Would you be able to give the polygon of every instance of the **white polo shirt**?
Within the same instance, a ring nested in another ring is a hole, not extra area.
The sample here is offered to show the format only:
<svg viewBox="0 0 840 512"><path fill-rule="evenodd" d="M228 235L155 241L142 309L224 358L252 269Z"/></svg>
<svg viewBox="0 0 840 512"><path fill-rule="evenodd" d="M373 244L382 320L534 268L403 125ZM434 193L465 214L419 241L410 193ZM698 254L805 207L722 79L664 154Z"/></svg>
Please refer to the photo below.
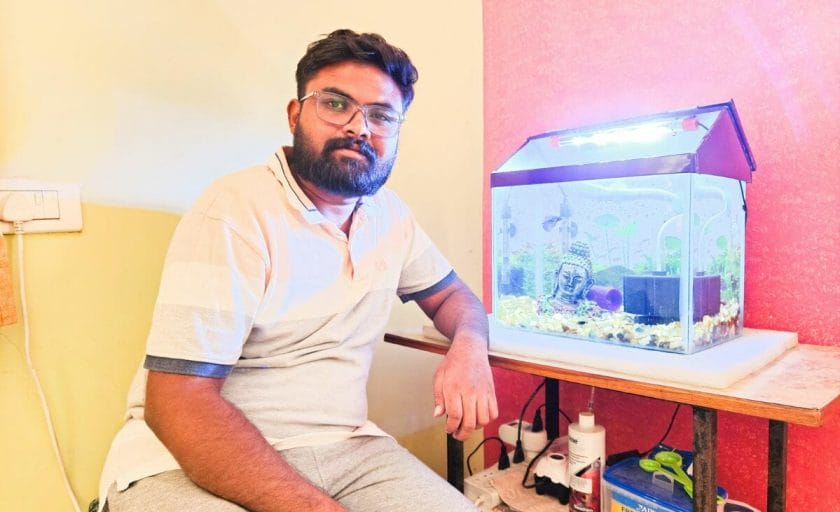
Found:
<svg viewBox="0 0 840 512"><path fill-rule="evenodd" d="M366 386L374 344L383 337L395 295L406 301L425 296L447 285L454 277L453 269L416 222L406 205L391 191L385 188L363 199L354 212L349 237L323 217L293 179L281 148L266 165L252 167L224 177L213 183L179 222L168 250L148 340L145 369L226 379L221 395L239 409L277 449L314 445L346 439L358 435L387 435L367 420ZM127 421L114 440L100 481L100 503L113 482L121 491L140 478L180 467L143 421L146 370L140 369L129 392Z"/></svg>

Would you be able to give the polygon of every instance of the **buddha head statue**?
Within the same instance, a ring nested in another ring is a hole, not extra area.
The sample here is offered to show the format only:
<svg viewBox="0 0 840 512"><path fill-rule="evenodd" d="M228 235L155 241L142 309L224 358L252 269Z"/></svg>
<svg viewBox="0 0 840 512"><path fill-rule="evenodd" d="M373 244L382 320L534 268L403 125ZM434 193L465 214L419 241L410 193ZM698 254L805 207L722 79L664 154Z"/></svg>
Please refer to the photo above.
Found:
<svg viewBox="0 0 840 512"><path fill-rule="evenodd" d="M584 242L576 241L562 257L556 275L556 283L552 297L565 304L576 304L585 297L593 283L592 274L592 266L590 256L590 247Z"/></svg>

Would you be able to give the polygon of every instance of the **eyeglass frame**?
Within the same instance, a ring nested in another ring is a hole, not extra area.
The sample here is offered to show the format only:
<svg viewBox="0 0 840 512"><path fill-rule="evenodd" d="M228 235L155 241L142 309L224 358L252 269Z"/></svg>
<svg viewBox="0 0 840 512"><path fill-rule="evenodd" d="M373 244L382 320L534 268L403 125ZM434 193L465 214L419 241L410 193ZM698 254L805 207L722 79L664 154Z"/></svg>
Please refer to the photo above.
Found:
<svg viewBox="0 0 840 512"><path fill-rule="evenodd" d="M362 113L365 124L371 132L381 137L388 138L396 136L399 132L402 124L405 120L405 115L388 106L373 104L363 105L352 98L343 94L337 92L325 90L315 90L297 99L301 104L306 100L313 97L317 98L320 94L327 94L339 97L348 101L350 105L354 106L356 109L345 123L337 123L323 119L319 113L319 107L316 100L315 111L317 117L322 121L331 125L338 126L343 126L351 122L358 112ZM372 108L377 108L394 111L397 121L396 128L393 134L385 135L375 132L368 120L368 110Z"/></svg>

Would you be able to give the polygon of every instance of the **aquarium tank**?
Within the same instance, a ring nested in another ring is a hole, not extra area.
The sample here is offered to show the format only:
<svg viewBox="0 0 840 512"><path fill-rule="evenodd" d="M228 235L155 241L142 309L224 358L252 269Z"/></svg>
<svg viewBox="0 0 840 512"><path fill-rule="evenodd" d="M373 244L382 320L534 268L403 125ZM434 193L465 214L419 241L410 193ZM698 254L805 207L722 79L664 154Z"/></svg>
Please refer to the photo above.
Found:
<svg viewBox="0 0 840 512"><path fill-rule="evenodd" d="M745 187L756 167L732 101L594 126L546 133L531 137L491 175L492 316L500 326L557 336L576 338L631 347L689 354L720 344L743 334L744 252L746 210Z"/></svg>

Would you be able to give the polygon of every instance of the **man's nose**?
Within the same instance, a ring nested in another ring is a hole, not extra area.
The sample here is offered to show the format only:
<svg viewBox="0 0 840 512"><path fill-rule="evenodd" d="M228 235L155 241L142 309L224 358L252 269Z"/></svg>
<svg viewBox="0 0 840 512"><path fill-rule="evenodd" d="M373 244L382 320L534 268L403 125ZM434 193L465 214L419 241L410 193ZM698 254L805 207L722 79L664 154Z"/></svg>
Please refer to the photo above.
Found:
<svg viewBox="0 0 840 512"><path fill-rule="evenodd" d="M356 111L349 121L344 126L345 131L349 134L364 138L369 138L371 133L368 127L366 115L361 109L357 109Z"/></svg>

